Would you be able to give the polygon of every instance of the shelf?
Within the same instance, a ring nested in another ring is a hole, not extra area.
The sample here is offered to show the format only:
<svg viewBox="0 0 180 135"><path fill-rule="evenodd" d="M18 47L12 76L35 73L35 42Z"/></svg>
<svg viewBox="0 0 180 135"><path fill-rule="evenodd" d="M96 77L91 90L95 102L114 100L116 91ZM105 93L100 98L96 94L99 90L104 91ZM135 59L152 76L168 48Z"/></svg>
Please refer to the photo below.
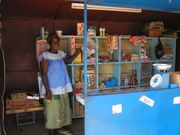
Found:
<svg viewBox="0 0 180 135"><path fill-rule="evenodd" d="M98 95L112 91L118 90L122 92L121 89L126 89L136 87L134 88L141 87L149 87L149 82L152 75L156 73L152 65L154 63L168 63L172 64L172 68L171 68L170 72L175 70L176 44L176 38L168 38L162 37L160 38L163 44L167 46L166 51L170 51L171 54L173 54L173 59L165 60L160 60L156 59L155 52L155 48L158 42L158 37L146 37L147 41L145 45L145 52L142 52L142 46L134 46L133 42L128 41L130 36L118 36L118 49L114 50L111 55L109 51L108 40L108 36L90 36L93 40L95 44L95 48L93 43L91 47L95 50L92 51L95 52L92 57L96 59L96 63L91 63L87 62L88 68L94 68L92 73L90 69L87 70L88 87L87 91L87 95ZM84 71L83 69L84 63L72 63L68 65L68 71L71 81L73 85L78 82L81 82L81 86L83 83L83 75ZM79 44L83 43L84 36L74 36L64 35L60 38L62 38L61 44L64 45L65 49L66 50L71 53L71 37L74 37L78 40L74 40ZM143 55L150 57L152 59L149 61L135 61L141 59ZM132 78L136 79L135 85L126 85L133 81ZM134 77L133 74L134 70L136 70L136 74ZM103 85L106 85L106 88L100 88L100 86L103 87ZM121 61L123 60L135 60L133 61ZM111 80L111 78L115 78L114 82ZM76 117L83 117L79 116L72 115ZM116 87L108 87L110 86L118 86ZM137 55L131 55L135 53ZM107 61L105 62L99 62L101 61ZM141 54L144 53L144 55Z"/></svg>
<svg viewBox="0 0 180 135"><path fill-rule="evenodd" d="M87 89L87 92L93 92L91 91L96 92L104 90L108 90L112 89L110 90L114 89L113 90L125 88L129 88L143 86L149 86L149 84L143 84L139 85L131 85L123 86L111 87L105 88L91 89Z"/></svg>
<svg viewBox="0 0 180 135"><path fill-rule="evenodd" d="M120 62L120 64L136 64L141 63L139 61L135 62L129 61L127 62Z"/></svg>
<svg viewBox="0 0 180 135"><path fill-rule="evenodd" d="M99 62L101 63L97 63L101 65L102 64L120 64L120 62Z"/></svg>
<svg viewBox="0 0 180 135"><path fill-rule="evenodd" d="M84 36L71 35L64 35L59 38L69 38L73 37L78 38L84 38Z"/></svg>
<svg viewBox="0 0 180 135"><path fill-rule="evenodd" d="M130 61L126 62L106 62L92 63L87 63L87 65L95 65L110 64L131 64L146 63L151 63L166 62L173 62L173 60L171 59L169 60L158 60L144 61L140 61L134 62ZM68 64L68 66L82 66L85 64L81 63L76 63L72 64Z"/></svg>
<svg viewBox="0 0 180 135"><path fill-rule="evenodd" d="M83 63L76 63L72 64L68 64L68 66L83 66L85 64ZM97 63L87 63L87 65L97 65Z"/></svg>
<svg viewBox="0 0 180 135"><path fill-rule="evenodd" d="M140 63L152 63L165 62L173 62L172 58L171 60L157 60L145 61L140 61Z"/></svg>
<svg viewBox="0 0 180 135"><path fill-rule="evenodd" d="M107 88L100 88L97 90L103 90L116 89L120 89L122 87L109 87Z"/></svg>
<svg viewBox="0 0 180 135"><path fill-rule="evenodd" d="M173 62L173 59L169 59L171 60L154 60L154 62Z"/></svg>
<svg viewBox="0 0 180 135"><path fill-rule="evenodd" d="M84 36L72 35L63 35L59 38L68 38L72 37L79 38L84 38ZM102 39L100 38L104 39L108 38L108 36L87 36L93 38L97 38ZM132 36L118 36L119 39L130 39L128 38ZM146 37L147 40L154 40L158 39L158 37ZM177 38L165 37L160 37L160 39L166 40L171 39L175 39Z"/></svg>
<svg viewBox="0 0 180 135"><path fill-rule="evenodd" d="M140 84L141 87L148 86L150 86L150 84Z"/></svg>

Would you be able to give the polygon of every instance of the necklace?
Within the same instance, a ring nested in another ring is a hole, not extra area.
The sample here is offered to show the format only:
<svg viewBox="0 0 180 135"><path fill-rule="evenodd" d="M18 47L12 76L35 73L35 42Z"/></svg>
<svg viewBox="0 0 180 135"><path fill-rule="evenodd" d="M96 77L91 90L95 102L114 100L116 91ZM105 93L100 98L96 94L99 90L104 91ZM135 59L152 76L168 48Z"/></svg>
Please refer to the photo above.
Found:
<svg viewBox="0 0 180 135"><path fill-rule="evenodd" d="M58 53L58 51L47 50L51 53L56 54Z"/></svg>

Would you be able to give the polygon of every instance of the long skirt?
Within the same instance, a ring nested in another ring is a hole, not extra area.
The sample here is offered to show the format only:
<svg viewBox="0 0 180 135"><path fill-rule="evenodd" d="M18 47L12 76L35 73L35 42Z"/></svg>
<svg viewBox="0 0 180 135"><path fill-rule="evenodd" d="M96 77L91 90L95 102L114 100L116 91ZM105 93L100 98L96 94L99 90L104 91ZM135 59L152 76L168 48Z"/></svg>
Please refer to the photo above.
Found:
<svg viewBox="0 0 180 135"><path fill-rule="evenodd" d="M67 94L64 94L60 95L56 95L52 97L52 100L48 100L44 99L45 111L45 128L48 129L58 129L64 126L70 125L72 122L71 116L71 112L69 100L69 95Z"/></svg>

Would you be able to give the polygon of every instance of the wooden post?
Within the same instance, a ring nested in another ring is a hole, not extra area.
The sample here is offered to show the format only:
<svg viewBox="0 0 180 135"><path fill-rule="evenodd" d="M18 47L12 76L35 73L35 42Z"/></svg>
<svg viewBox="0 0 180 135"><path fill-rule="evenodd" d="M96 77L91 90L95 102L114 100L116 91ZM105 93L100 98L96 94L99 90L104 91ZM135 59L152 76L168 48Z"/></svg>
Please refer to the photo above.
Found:
<svg viewBox="0 0 180 135"><path fill-rule="evenodd" d="M0 15L0 68L1 66L0 71L0 121L1 119L0 124L0 134L2 135L6 135L4 127L4 106L3 108L4 103L2 99L3 99L4 85L4 79L5 81L4 76L4 65L3 54L3 50L1 49L3 49L2 45L3 47L2 42L2 25L1 18L2 20L1 16L1 12ZM1 4L1 0L0 0L0 4Z"/></svg>

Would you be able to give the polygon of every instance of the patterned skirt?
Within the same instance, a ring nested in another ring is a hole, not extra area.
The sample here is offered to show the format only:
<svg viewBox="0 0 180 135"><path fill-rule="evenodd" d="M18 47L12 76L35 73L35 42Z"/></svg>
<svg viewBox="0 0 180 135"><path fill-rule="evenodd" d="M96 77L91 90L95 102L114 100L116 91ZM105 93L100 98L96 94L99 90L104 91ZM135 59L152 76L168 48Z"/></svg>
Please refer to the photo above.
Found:
<svg viewBox="0 0 180 135"><path fill-rule="evenodd" d="M45 111L45 125L46 129L58 129L64 126L70 125L72 122L71 116L71 112L69 100L69 95L67 94L63 94L61 95L57 95L52 97L52 100L48 100L44 99Z"/></svg>

